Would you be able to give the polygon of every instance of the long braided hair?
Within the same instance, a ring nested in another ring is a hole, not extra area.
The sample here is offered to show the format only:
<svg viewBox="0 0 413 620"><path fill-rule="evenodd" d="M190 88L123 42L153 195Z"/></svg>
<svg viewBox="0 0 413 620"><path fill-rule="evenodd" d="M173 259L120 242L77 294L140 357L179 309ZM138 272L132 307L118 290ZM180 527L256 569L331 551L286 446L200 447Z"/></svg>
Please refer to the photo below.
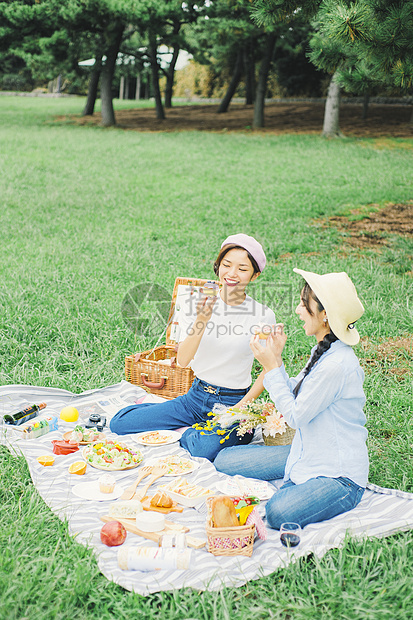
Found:
<svg viewBox="0 0 413 620"><path fill-rule="evenodd" d="M331 330L318 344L304 370L304 375L300 381L298 382L293 391L294 397L296 398L301 387L303 381L320 358L330 347L332 343L338 340L337 336ZM308 283L305 283L301 296L302 302L310 315L314 314L310 308L310 297L317 303L317 310L320 312L325 309L314 293Z"/></svg>

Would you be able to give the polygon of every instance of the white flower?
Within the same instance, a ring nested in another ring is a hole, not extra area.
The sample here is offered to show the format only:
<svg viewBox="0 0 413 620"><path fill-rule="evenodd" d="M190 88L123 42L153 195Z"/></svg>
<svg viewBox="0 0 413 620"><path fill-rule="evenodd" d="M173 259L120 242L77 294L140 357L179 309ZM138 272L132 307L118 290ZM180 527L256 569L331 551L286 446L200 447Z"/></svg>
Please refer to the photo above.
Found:
<svg viewBox="0 0 413 620"><path fill-rule="evenodd" d="M286 424L283 417L276 414L272 414L274 415L267 416L266 421L262 426L262 430L264 434L274 437L277 434L281 434L285 433L286 429Z"/></svg>
<svg viewBox="0 0 413 620"><path fill-rule="evenodd" d="M245 412L235 409L228 408L220 404L216 404L213 408L214 420L216 422L223 428L226 428L240 421L245 419Z"/></svg>

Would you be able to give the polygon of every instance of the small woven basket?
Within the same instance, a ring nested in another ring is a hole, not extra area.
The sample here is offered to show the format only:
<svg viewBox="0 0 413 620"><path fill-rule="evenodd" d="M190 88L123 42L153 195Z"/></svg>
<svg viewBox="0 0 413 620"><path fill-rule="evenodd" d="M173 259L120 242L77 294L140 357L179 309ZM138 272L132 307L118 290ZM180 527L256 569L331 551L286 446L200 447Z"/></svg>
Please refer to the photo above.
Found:
<svg viewBox="0 0 413 620"><path fill-rule="evenodd" d="M206 529L208 544L208 551L215 556L232 556L241 555L250 557L252 555L255 530L255 524L223 528L219 528L213 527L210 521L206 525Z"/></svg>
<svg viewBox="0 0 413 620"><path fill-rule="evenodd" d="M252 555L255 531L255 524L239 526L223 527L219 528L213 526L211 504L214 498L210 497L206 501L208 513L206 524L206 530L208 545L208 551L215 556L232 556L241 555L250 557Z"/></svg>
<svg viewBox="0 0 413 620"><path fill-rule="evenodd" d="M286 429L285 433L281 434L277 433L275 437L262 433L263 440L265 445L271 446L280 445L287 445L291 444L295 434L296 430L286 425Z"/></svg>

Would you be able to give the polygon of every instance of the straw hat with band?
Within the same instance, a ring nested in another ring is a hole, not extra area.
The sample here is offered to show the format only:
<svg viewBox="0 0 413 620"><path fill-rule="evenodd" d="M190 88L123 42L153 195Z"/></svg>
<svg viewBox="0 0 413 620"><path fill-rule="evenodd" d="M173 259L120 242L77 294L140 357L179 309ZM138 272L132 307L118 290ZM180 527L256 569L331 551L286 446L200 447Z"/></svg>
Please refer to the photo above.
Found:
<svg viewBox="0 0 413 620"><path fill-rule="evenodd" d="M364 312L364 308L358 297L357 292L350 278L345 272L335 273L330 273L322 275L294 268L293 271L299 274L304 278L311 288L316 296L324 307L331 330L337 337L340 340L346 344L353 346L359 342L360 338L359 334L354 324L361 317Z"/></svg>

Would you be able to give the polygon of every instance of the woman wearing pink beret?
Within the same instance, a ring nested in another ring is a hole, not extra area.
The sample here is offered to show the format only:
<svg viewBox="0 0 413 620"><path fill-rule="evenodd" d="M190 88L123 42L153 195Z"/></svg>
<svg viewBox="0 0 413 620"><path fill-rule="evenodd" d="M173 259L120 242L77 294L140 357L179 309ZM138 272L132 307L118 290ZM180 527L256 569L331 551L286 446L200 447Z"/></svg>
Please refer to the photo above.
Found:
<svg viewBox="0 0 413 620"><path fill-rule="evenodd" d="M191 366L196 377L188 393L177 398L163 403L146 403L125 407L112 418L110 425L112 431L119 434L126 434L161 429L175 429L205 422L207 415L218 402L229 407L257 398L263 390L263 372L251 386L251 373L254 356L249 345L250 339L259 324L275 324L275 314L268 308L249 297L246 292L247 285L257 279L267 263L261 244L251 236L240 233L227 237L223 242L214 265L214 271L221 287L217 296L204 296L192 314L185 316L181 328L177 360L181 366ZM193 455L205 457L212 461L223 447L217 434L204 435L194 428L189 428L183 433L180 444ZM252 434L241 438L232 433L231 446L251 442Z"/></svg>

